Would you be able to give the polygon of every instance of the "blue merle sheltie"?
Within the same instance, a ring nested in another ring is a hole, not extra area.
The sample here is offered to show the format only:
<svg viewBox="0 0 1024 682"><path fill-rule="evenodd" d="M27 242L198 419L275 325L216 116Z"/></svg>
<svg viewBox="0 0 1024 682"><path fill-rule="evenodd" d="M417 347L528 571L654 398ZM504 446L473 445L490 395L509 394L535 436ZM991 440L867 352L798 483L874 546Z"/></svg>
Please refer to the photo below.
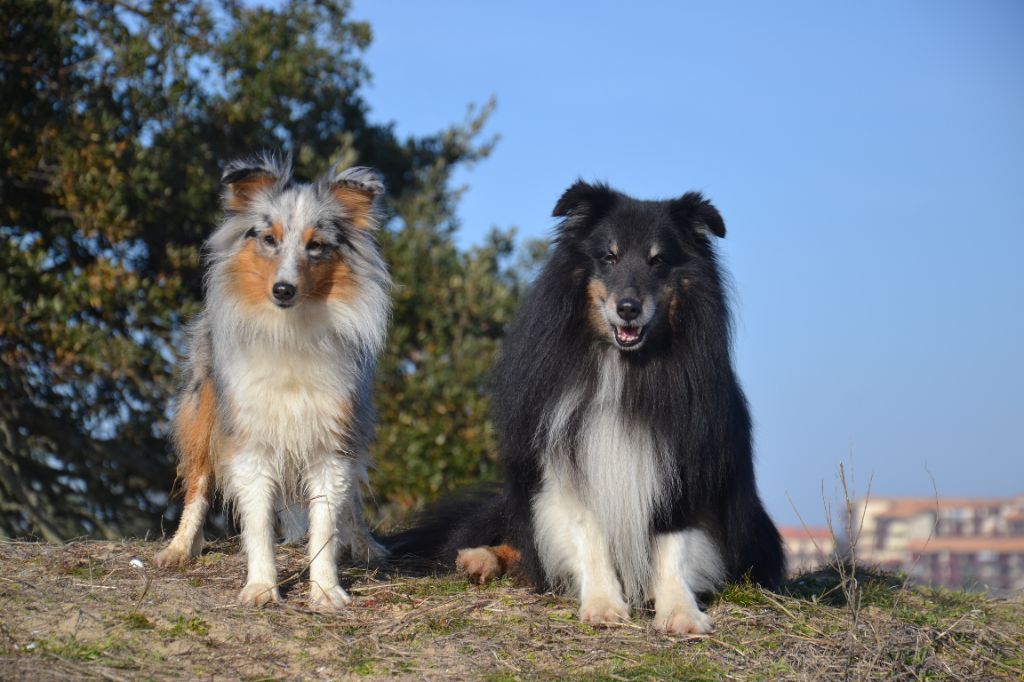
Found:
<svg viewBox="0 0 1024 682"><path fill-rule="evenodd" d="M274 554L275 524L278 514L301 505L307 509L310 570L309 606L318 610L337 610L350 600L338 581L337 558L347 551L356 561L380 557L383 551L370 534L363 518L360 485L365 482L374 417L370 397L377 357L385 341L390 314L390 278L374 236L382 184L378 173L366 167L332 171L310 185L293 181L289 161L266 155L230 163L223 174L225 218L206 243L206 292L203 310L188 328L188 347L172 433L185 494L182 518L170 545L156 556L158 566L182 565L201 551L203 523L215 489L220 489L239 522L248 566L247 579L237 601L246 606L279 600Z"/></svg>
<svg viewBox="0 0 1024 682"><path fill-rule="evenodd" d="M627 621L633 607L653 600L656 629L680 634L709 632L712 620L699 607L696 595L713 591L725 581L746 578L767 587L779 586L785 570L780 536L762 505L755 485L749 411L730 360L730 322L726 292L713 241L725 235L724 221L712 203L693 191L671 201L639 201L601 185L578 182L566 191L553 210L559 219L552 251L508 331L494 374L493 411L505 473L504 491L491 496L481 494L435 508L419 526L390 540L396 552L455 559L459 568L481 582L517 565L539 589L561 588L580 599L580 619L595 626Z"/></svg>

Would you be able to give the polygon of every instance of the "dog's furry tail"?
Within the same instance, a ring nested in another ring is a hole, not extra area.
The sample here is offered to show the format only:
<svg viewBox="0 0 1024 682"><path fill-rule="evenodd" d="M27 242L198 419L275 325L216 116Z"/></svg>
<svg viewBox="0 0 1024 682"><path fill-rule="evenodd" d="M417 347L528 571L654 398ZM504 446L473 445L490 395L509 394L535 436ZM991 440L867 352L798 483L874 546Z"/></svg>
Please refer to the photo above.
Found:
<svg viewBox="0 0 1024 682"><path fill-rule="evenodd" d="M393 561L431 562L449 570L454 570L456 556L459 549L500 544L508 537L509 525L508 507L505 494L498 484L476 487L429 506L417 516L409 528L381 538L382 543L388 550Z"/></svg>

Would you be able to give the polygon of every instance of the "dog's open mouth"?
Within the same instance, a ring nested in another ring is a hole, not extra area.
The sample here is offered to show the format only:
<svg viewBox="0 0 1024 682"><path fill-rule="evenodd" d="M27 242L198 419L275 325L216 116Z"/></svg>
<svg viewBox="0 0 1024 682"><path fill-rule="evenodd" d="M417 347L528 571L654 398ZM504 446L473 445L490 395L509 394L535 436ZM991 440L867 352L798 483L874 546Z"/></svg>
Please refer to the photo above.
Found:
<svg viewBox="0 0 1024 682"><path fill-rule="evenodd" d="M644 337L645 327L641 326L623 325L613 325L615 340L618 346L624 349L635 348L642 342Z"/></svg>

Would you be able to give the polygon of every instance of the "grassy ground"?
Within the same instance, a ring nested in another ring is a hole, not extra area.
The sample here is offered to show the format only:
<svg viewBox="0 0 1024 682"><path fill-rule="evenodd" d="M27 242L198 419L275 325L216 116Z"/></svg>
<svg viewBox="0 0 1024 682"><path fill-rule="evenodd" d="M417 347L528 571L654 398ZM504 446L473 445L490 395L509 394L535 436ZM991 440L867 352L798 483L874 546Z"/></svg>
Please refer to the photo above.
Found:
<svg viewBox="0 0 1024 682"><path fill-rule="evenodd" d="M247 679L467 679L502 680L567 678L587 680L840 680L844 679L971 680L1024 680L1024 600L905 587L892 576L858 573L857 591L840 589L836 575L827 571L792 580L785 595L769 594L748 586L731 586L709 606L718 628L713 635L683 639L659 635L650 626L650 613L640 613L632 625L597 631L577 621L571 600L535 593L507 582L474 587L455 577L412 577L395 570L346 569L344 581L356 598L349 610L338 616L317 615L304 608L304 561L298 548L280 547L278 561L285 577L283 604L260 610L234 606L244 569L235 543L217 543L185 572L156 570L151 563L158 544L82 542L60 546L24 543L0 543L0 679L242 678ZM845 594L857 593L860 603L851 609Z"/></svg>

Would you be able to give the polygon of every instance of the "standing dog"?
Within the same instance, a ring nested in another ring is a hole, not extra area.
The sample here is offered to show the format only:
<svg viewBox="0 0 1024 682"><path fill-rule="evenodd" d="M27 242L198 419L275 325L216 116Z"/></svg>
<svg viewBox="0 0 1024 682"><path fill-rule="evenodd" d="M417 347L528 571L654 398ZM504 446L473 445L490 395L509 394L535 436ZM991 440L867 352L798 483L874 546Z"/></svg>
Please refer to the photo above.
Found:
<svg viewBox="0 0 1024 682"><path fill-rule="evenodd" d="M564 193L553 212L560 219L552 253L526 297L506 337L494 377L494 413L506 478L504 494L446 504L424 525L391 539L394 552L452 559L458 551L457 566L481 582L518 563L539 590L560 586L580 598L580 619L595 626L629 620L631 607L653 599L657 629L681 634L709 632L712 620L698 608L696 595L745 576L769 588L780 584L785 565L780 538L757 495L752 461L751 420L730 360L730 323L725 289L712 242L726 233L720 213L697 192L669 201L639 201L605 187L578 182Z"/></svg>
<svg viewBox="0 0 1024 682"><path fill-rule="evenodd" d="M360 484L365 482L374 417L370 398L377 356L384 343L390 314L390 278L373 233L377 223L377 201L384 189L377 172L361 167L328 174L312 185L292 181L290 163L266 156L232 162L223 173L225 219L208 240L205 308L188 329L189 345L173 428L173 442L179 457L178 477L185 482L185 504L180 524L169 546L156 557L159 566L181 565L201 552L203 523L216 485L240 521L248 568L246 583L237 600L243 605L258 605L279 600L274 554L274 519L283 506L304 500L308 508L310 579L309 605L316 610L336 610L351 600L338 581L337 561L340 549L360 561L384 554L368 531L362 514Z"/></svg>

